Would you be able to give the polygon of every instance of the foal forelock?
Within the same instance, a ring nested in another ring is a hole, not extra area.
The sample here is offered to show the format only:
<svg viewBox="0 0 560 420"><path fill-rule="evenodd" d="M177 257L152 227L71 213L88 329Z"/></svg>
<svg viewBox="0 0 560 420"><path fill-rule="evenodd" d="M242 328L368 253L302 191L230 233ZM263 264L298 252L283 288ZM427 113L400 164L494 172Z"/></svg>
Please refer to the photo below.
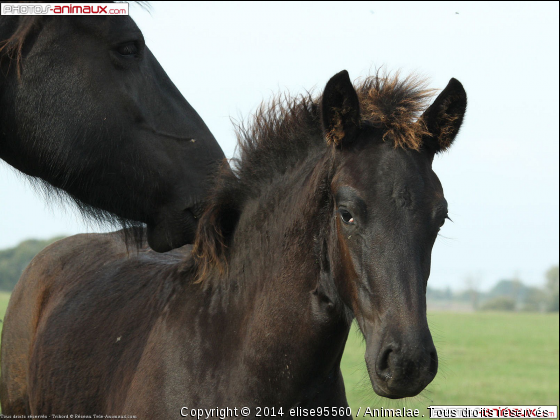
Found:
<svg viewBox="0 0 560 420"><path fill-rule="evenodd" d="M356 89L360 102L362 119L384 130L383 139L393 141L395 146L407 149L419 150L422 146L421 141L422 137L430 134L422 122L417 123L421 114L427 107L436 90L427 88L427 81L414 75L410 75L404 78L399 78L399 73L381 76L379 72L374 76L366 78L363 83L359 84Z"/></svg>
<svg viewBox="0 0 560 420"><path fill-rule="evenodd" d="M286 94L277 96L267 104L262 105L248 122L239 124L236 128L239 152L238 157L232 159L233 172L227 168L216 175L214 187L208 201L207 209L200 222L194 249L195 263L199 281L204 280L215 268L224 273L228 264L227 252L236 224L236 220L242 210L244 202L249 198L259 197L263 188L278 177L284 176L304 161L315 159L316 163L326 156L332 156L333 147L327 147L322 127L320 110L321 96L315 97L311 92L294 98ZM421 150L423 136L429 135L424 123L419 118L436 90L426 88L426 82L415 76L401 77L397 74L381 74L379 71L354 85L360 101L362 123L370 124L383 131L383 140L393 142L395 148ZM331 171L322 171L326 174Z"/></svg>

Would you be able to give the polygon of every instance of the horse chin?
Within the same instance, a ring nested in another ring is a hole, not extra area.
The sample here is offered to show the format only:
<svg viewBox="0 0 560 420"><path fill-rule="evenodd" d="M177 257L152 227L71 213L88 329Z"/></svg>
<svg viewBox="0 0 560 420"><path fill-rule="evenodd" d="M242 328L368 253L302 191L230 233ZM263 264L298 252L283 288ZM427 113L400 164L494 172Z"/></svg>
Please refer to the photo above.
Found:
<svg viewBox="0 0 560 420"><path fill-rule="evenodd" d="M400 399L409 397L413 397L417 395L425 389L425 386L415 390L393 390L384 384L379 384L369 377L371 382L374 392L378 395L385 398L394 399Z"/></svg>
<svg viewBox="0 0 560 420"><path fill-rule="evenodd" d="M177 214L169 214L167 217L159 218L156 223L147 225L147 238L149 246L155 251L162 253L194 242L198 221L198 217L196 217L190 209L186 209Z"/></svg>

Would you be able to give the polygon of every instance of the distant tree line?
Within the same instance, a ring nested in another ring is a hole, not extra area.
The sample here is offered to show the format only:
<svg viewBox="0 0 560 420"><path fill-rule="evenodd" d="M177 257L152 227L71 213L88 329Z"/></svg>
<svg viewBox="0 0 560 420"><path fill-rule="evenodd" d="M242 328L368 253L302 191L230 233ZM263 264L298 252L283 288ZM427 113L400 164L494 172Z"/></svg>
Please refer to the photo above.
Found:
<svg viewBox="0 0 560 420"><path fill-rule="evenodd" d="M438 302L450 302L469 303L476 310L550 312L559 312L559 266L553 266L545 273L545 284L541 287L525 286L520 279L501 280L487 293L480 292L471 282L467 290L459 293L452 293L450 289L442 290L427 288L427 301Z"/></svg>
<svg viewBox="0 0 560 420"><path fill-rule="evenodd" d="M33 239L22 242L14 248L0 250L0 291L11 292L21 275L23 271L33 258L44 248L50 244L62 238L61 236L46 240L37 240Z"/></svg>
<svg viewBox="0 0 560 420"><path fill-rule="evenodd" d="M549 295L551 304L550 307L551 310L557 312L559 311L559 266L555 266L547 271L546 276L547 281L546 286L546 291Z"/></svg>

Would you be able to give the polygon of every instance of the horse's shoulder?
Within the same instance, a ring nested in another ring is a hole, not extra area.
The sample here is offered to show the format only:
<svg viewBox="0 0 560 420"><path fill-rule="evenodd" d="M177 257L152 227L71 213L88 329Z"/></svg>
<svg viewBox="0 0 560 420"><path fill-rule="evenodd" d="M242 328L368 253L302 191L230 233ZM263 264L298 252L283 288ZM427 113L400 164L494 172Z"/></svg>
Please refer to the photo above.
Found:
<svg viewBox="0 0 560 420"><path fill-rule="evenodd" d="M13 290L10 302L10 307L19 308L19 312L27 312L21 309L28 306L37 321L40 313L46 309L48 303L58 298L69 288L75 286L80 280L79 272L101 266L109 260L123 258L127 253L126 247L116 234L80 234L59 240L48 246L36 255L23 272L21 277Z"/></svg>

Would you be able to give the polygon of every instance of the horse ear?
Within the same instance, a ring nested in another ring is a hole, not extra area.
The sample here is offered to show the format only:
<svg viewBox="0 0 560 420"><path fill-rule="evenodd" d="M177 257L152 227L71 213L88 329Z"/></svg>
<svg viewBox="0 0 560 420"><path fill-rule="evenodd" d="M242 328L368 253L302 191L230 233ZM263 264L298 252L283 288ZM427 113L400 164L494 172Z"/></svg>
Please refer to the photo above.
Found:
<svg viewBox="0 0 560 420"><path fill-rule="evenodd" d="M352 141L356 136L358 132L360 124L360 109L358 96L350 80L348 72L344 70L332 77L327 83L322 97L321 108L322 123L325 137L328 144L335 144L338 148L344 143Z"/></svg>
<svg viewBox="0 0 560 420"><path fill-rule="evenodd" d="M438 153L449 148L457 135L462 124L467 104L467 98L466 93L461 83L457 80L452 78L445 89L440 93L431 106L428 107L420 119L418 123L423 124L425 129L429 134L425 135L423 139L423 144L424 148L434 153Z"/></svg>

